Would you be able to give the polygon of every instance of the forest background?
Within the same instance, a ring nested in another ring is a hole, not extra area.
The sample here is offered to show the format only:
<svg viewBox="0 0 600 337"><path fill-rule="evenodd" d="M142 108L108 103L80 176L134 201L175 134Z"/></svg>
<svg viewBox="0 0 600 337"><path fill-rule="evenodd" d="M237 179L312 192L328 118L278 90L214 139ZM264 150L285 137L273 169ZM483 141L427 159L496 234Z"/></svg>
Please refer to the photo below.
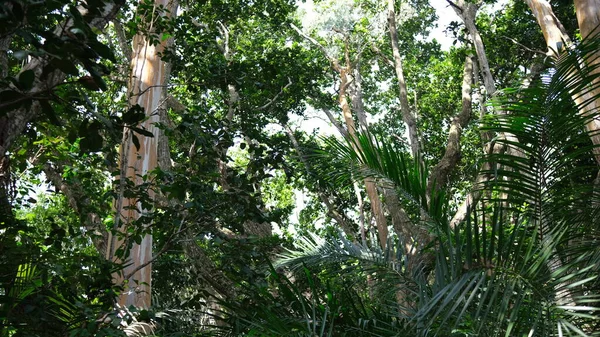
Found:
<svg viewBox="0 0 600 337"><path fill-rule="evenodd" d="M598 319L600 250L598 246L600 136L597 26L600 22L599 0L556 1L447 1L445 10L457 15L444 29L452 45L444 49L430 34L439 19L429 1L323 1L300 3L285 0L211 1L6 0L0 6L0 336L232 335L237 336L597 336L600 330ZM317 120L330 132L306 131L305 120Z"/></svg>

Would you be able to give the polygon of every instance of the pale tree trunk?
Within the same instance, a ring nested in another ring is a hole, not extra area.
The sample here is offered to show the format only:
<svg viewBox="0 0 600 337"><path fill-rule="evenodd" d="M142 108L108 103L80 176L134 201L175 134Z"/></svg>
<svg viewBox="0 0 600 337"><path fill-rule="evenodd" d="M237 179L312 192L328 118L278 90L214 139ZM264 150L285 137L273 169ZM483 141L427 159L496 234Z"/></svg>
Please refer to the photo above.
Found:
<svg viewBox="0 0 600 337"><path fill-rule="evenodd" d="M488 95L492 96L496 93L496 88L487 57L482 39L475 24L476 15L480 5L480 1L473 2L469 2L465 0L459 0L455 3L448 1L456 13L462 20L465 25L474 45L479 63L480 71L483 78L484 84Z"/></svg>
<svg viewBox="0 0 600 337"><path fill-rule="evenodd" d="M326 49L318 41L303 33L300 29L293 25L290 26L304 38L320 49L329 61L332 69L337 72L340 76L339 94L338 101L341 108L343 117L348 134L355 142L358 145L356 132L357 130L352 112L347 98L348 90L350 83L350 77L353 69L350 60L348 42L346 38L344 55L345 63L343 67L336 58L329 55ZM378 237L382 248L385 248L387 240L388 234L387 222L376 186L373 180L368 178L364 180L366 193L371 203L371 209L374 216L378 232Z"/></svg>
<svg viewBox="0 0 600 337"><path fill-rule="evenodd" d="M130 223L136 221L144 212L152 210L144 210L136 198L123 198L124 181L128 179L136 185L140 185L146 182L144 178L158 166L159 141L160 131L156 124L161 120L159 111L165 103L163 91L168 78L168 69L166 63L161 60L159 55L167 46L170 40L166 40L157 45L152 45L146 36L138 34L133 39L132 74L128 90L132 95L129 101L130 107L138 104L145 109L146 119L141 124L136 126L152 133L155 137L148 137L131 132L127 127L124 131L124 136L120 152L121 157L120 168L121 172L119 196L115 202L115 229L124 234L127 233L126 228ZM152 234L145 234L140 244L133 244L125 261L126 265L122 272L121 279L117 278L117 284L124 283L124 291L119 298L119 305L149 308L151 301ZM175 15L178 4L172 0L155 0L153 15ZM107 258L116 261L120 261L122 257L116 255L117 250L127 244L127 240L120 240L114 235L110 237ZM169 12L159 13L159 6L164 6ZM154 191L150 188L147 194L154 199ZM152 23L155 17L151 17L149 31L153 31ZM134 136L139 140L139 149L134 143Z"/></svg>
<svg viewBox="0 0 600 337"><path fill-rule="evenodd" d="M575 6L578 23L582 37L583 39L587 38L590 34L595 33L599 33L597 29L600 24L600 0L574 0Z"/></svg>
<svg viewBox="0 0 600 337"><path fill-rule="evenodd" d="M414 158L418 158L421 162L421 153L417 130L416 118L410 108L408 98L406 82L404 77L401 57L399 49L399 41L396 23L396 18L394 4L394 0L388 0L388 27L390 35L393 57L393 63L399 87L399 95L402 118L408 127L408 131L412 154Z"/></svg>
<svg viewBox="0 0 600 337"><path fill-rule="evenodd" d="M429 236L427 230L419 227L413 223L403 208L400 202L399 197L393 187L385 186L380 186L380 190L384 197L384 203L391 217L394 230L401 236L404 242L404 253L413 257L412 262L418 254L416 248L417 244L426 245L429 241ZM364 108L362 89L362 78L359 69L355 69L354 73L354 77L349 88L353 110L356 114L360 125L360 129L369 130L369 126ZM372 178L368 181L375 183Z"/></svg>
<svg viewBox="0 0 600 337"><path fill-rule="evenodd" d="M565 44L567 48L571 41L564 27L554 14L549 2L545 0L527 0L528 5L536 19L542 31L548 47L548 55L555 55L560 52L558 47ZM576 0L575 5L578 22L582 36L585 37L594 32L600 21L600 1L596 0ZM573 93L572 98L578 106L582 115L593 113L600 107L600 100L590 100L591 97L600 94L600 90L596 82L594 90L589 90L583 96L579 93ZM597 117L589 121L585 126L586 130L591 133L590 138L592 142L596 146L593 151L597 163L600 164L600 131L600 121ZM600 57L600 51L591 58L593 65L600 61L597 57Z"/></svg>
<svg viewBox="0 0 600 337"><path fill-rule="evenodd" d="M477 57L479 73L482 77L484 86L486 90L486 95L481 95L481 99L484 100L485 96L492 97L496 95L497 90L493 76L491 72L489 63L483 42L475 23L476 16L481 2L469 2L465 0L459 0L455 2L448 0L447 1L461 19L465 25L474 45ZM453 227L463 221L467 217L469 208L477 203L482 194L480 190L480 185L488 180L488 175L479 172L473 188L468 194L466 199L459 207L453 218L450 222L450 226ZM504 144L486 144L485 151L486 154L508 152L517 156L522 156L522 153L515 148ZM503 140L507 140L514 143L518 143L518 139L513 134L500 132L497 137ZM505 111L497 110L493 113L501 115L506 113ZM490 135L482 134L484 140L491 139ZM488 169L488 162L483 167L484 171Z"/></svg>
<svg viewBox="0 0 600 337"><path fill-rule="evenodd" d="M553 11L549 2L545 0L525 0L537 21L541 29L548 48L547 54L551 56L560 52L561 46L565 44L570 45L571 40L563 26L553 12Z"/></svg>
<svg viewBox="0 0 600 337"><path fill-rule="evenodd" d="M324 191L317 187L317 194L328 210L328 214L335 220L345 233L349 236L354 236L355 234L350 226L350 222L343 213L337 211L330 199L328 195ZM301 149L300 145L295 136L291 128L287 125L283 125L283 126L291 141L294 148L300 160L305 167L306 172L309 176L313 176L314 174L309 163Z"/></svg>
<svg viewBox="0 0 600 337"><path fill-rule="evenodd" d="M388 235L387 221L384 214L382 204L375 184L372 178L365 178L364 180L366 192L371 204L371 208L374 215L381 247L385 249L387 241ZM350 83L348 75L348 71L351 71L348 63L345 68L340 68L340 78L341 80L339 90L339 102L350 137L354 140L355 145L359 147L358 138L356 133L357 129L350 106L347 99L347 90Z"/></svg>
<svg viewBox="0 0 600 337"><path fill-rule="evenodd" d="M600 0L575 0L576 13L581 35L584 39L600 33L599 24L600 26ZM581 114L588 115L597 114L600 107L600 98L592 98L600 96L600 78L595 78L592 86L593 90L588 90L585 95L576 98L575 100L582 109ZM600 146L600 117L596 116L585 125L587 131L591 133L590 137L594 145ZM597 50L593 55L585 60L588 67L597 67L593 70L592 74L597 76L600 71L599 67L600 63L600 50ZM597 163L600 164L600 147L594 147L594 153ZM587 101L590 103L582 104Z"/></svg>
<svg viewBox="0 0 600 337"><path fill-rule="evenodd" d="M587 38L591 34L600 34L600 0L575 0L576 13L581 34L583 38ZM595 133L592 137L593 142L595 145L600 143L599 135L597 135L598 131L600 128L600 121L597 116L595 119L586 125L586 129ZM600 62L600 51L598 51L590 59L592 65L598 67L598 62ZM600 169L594 183L596 191L600 190ZM600 164L600 148L594 148L596 161ZM595 100L592 108L599 108L600 104L599 100ZM599 88L598 78L595 78L594 88ZM599 73L600 69L596 68L593 73L595 74ZM591 94L598 94L597 90Z"/></svg>
<svg viewBox="0 0 600 337"><path fill-rule="evenodd" d="M560 54L561 50L558 43L566 44L568 48L571 41L566 31L554 14L550 4L545 0L527 0L527 3L535 17L542 31L549 50L548 54ZM600 22L600 0L575 0L575 6L578 23L581 34L584 39L599 33L597 29ZM598 79L595 79L591 90L586 90L586 94L572 93L572 98L578 107L580 115L596 114L600 105L600 99L591 99L595 96L600 95L600 88L598 88ZM596 162L600 165L600 120L597 116L586 123L585 130L590 133L590 138L595 147L593 151ZM568 282L561 282L557 288L557 296L560 305L577 305L572 289L568 287ZM551 271L562 268L563 264L558 255L558 253L549 262L549 267ZM590 66L598 66L600 51L598 51L582 62L591 62ZM541 226L541 232L543 241L547 230L547 224L542 221ZM593 73L597 74L599 70L595 69Z"/></svg>

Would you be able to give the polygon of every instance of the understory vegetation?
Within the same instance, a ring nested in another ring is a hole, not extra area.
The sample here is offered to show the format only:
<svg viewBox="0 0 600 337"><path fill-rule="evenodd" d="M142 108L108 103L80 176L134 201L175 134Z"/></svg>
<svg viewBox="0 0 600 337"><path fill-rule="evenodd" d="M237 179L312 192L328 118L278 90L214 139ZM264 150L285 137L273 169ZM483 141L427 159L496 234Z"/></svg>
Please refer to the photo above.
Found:
<svg viewBox="0 0 600 337"><path fill-rule="evenodd" d="M289 0L224 1L126 0L8 0L0 3L0 336L429 336L452 337L491 336L600 336L600 41L597 28L600 12L594 1L411 1L329 0L296 2Z"/></svg>

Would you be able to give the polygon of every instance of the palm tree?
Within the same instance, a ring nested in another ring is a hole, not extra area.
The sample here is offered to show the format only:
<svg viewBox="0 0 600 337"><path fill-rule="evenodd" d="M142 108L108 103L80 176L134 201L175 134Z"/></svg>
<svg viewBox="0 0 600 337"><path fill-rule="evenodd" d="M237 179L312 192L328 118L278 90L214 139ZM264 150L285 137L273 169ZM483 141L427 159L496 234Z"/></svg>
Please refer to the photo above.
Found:
<svg viewBox="0 0 600 337"><path fill-rule="evenodd" d="M250 301L243 304L229 303L229 318L238 333L268 336L287 335L316 336L600 336L600 249L598 245L600 217L600 178L596 178L598 168L593 159L594 148L584 127L592 118L600 118L599 111L581 114L598 97L588 97L600 83L597 59L590 59L600 45L597 38L588 40L560 55L547 75L536 85L526 89L505 90L491 105L507 113L483 120L483 129L498 134L511 133L519 142L496 138L491 141L517 150L490 154L485 157L487 181L479 186L487 196L471 207L466 221L454 227L450 227L449 200L443 192L428 198L426 171L419 163L372 134L360 134L357 141L328 139L328 160L346 161L351 169L330 175L328 179L338 182L371 177L387 188L393 186L412 220L429 229L431 240L420 244L413 253L406 251L401 235L392 235L384 252L376 243L369 246L353 242L341 235L324 239L314 235L300 239L295 248L284 253L269 271L270 283L261 287L249 286ZM578 95L586 98L576 106L572 98Z"/></svg>

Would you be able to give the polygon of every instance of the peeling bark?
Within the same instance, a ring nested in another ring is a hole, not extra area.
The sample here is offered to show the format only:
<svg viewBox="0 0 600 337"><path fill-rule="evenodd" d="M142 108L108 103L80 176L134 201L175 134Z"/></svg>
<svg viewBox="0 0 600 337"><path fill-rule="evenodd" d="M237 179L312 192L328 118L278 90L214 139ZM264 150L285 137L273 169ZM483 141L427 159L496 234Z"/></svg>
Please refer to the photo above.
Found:
<svg viewBox="0 0 600 337"><path fill-rule="evenodd" d="M120 195L115 204L116 213L114 229L126 234L126 226L132 222L136 221L145 211L138 200L123 197L123 183L125 179L132 180L136 186L145 183L145 177L158 166L159 140L161 133L156 124L161 121L159 111L165 103L164 94L164 85L168 79L166 63L161 60L159 55L172 40L163 41L158 45L152 45L145 35L135 35L134 40L134 51L132 57L132 73L128 91L133 94L129 101L131 106L138 104L144 108L147 116L146 120L137 126L151 132L155 137L148 137L141 135L135 135L130 130L126 128L120 152L121 154ZM145 234L139 245L134 243L128 254L126 262L127 266L122 271L123 275L132 275L126 280L117 277L117 283L124 282L125 289L119 298L119 304L123 306L133 305L137 307L148 308L151 302L152 234ZM123 257L116 256L116 251L125 244L127 240L119 240L112 234L107 251L107 259L118 261ZM159 15L175 15L178 2L170 0L155 0L155 8L162 6L170 11ZM133 136L139 139L139 149L133 144ZM154 191L149 188L148 193L151 199L155 197Z"/></svg>

